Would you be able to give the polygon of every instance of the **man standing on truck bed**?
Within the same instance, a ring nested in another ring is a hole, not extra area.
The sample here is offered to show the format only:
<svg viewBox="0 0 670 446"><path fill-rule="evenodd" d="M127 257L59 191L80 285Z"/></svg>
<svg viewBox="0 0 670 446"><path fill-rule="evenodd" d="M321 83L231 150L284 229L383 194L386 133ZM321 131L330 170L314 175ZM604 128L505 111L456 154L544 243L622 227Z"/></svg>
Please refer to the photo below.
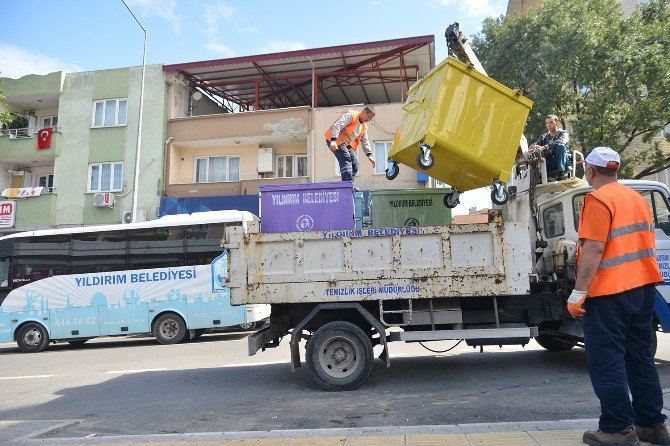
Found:
<svg viewBox="0 0 670 446"><path fill-rule="evenodd" d="M617 182L620 159L618 153L607 147L597 147L585 158L585 178L595 190L585 196L580 215L579 230L578 266L575 287L568 300L568 311L575 317L583 316L584 340L590 376L594 390L601 403L600 429L585 432L582 440L589 445L638 445L640 440L670 446L670 437L664 423L662 391L652 355L652 322L655 299L655 284L662 282L655 256L654 222L647 202L639 193ZM628 395L629 389L632 396L632 405Z"/></svg>
<svg viewBox="0 0 670 446"><path fill-rule="evenodd" d="M362 146L365 154L374 168L376 163L372 153L371 146L367 134L367 122L371 121L375 115L374 109L370 106L366 106L361 113L345 110L330 128L326 132L326 143L337 158L339 164L342 181L353 181L353 177L357 174L359 167L359 163L355 153L360 142Z"/></svg>

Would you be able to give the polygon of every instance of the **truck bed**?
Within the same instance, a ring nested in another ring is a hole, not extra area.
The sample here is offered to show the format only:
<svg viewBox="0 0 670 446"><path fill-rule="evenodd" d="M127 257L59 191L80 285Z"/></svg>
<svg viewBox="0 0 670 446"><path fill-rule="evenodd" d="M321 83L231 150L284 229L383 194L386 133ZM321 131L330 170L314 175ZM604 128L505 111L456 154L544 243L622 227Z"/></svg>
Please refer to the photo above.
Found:
<svg viewBox="0 0 670 446"><path fill-rule="evenodd" d="M256 221L245 230L240 226L227 228L223 247L229 251L228 282L232 305L371 301L397 299L425 299L441 297L496 296L529 294L532 265L528 227L525 223L491 223L442 226L261 234Z"/></svg>

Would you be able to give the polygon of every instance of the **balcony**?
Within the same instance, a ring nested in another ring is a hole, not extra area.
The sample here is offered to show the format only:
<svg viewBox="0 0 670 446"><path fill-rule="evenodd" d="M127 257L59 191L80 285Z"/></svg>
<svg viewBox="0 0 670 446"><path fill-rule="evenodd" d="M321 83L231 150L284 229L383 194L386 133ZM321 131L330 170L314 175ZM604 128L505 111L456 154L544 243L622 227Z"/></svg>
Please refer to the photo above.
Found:
<svg viewBox="0 0 670 446"><path fill-rule="evenodd" d="M203 197L218 196L258 195L260 186L270 185L308 183L309 177L296 177L292 178L274 178L262 179L242 180L238 182L204 183L172 184L166 186L165 197L170 198Z"/></svg>
<svg viewBox="0 0 670 446"><path fill-rule="evenodd" d="M16 199L16 211L15 228L18 230L28 230L38 228L48 228L54 224L54 220L56 200L57 196L53 194L40 195L42 196L23 199Z"/></svg>
<svg viewBox="0 0 670 446"><path fill-rule="evenodd" d="M36 161L52 161L59 153L61 136L60 127L56 127L51 136L51 147L47 149L37 149L37 134L40 129L34 128L8 129L0 130L0 162L16 164L21 164Z"/></svg>
<svg viewBox="0 0 670 446"><path fill-rule="evenodd" d="M192 117L169 119L168 124L168 135L173 136L176 142L189 142L194 143L206 141L216 141L222 143L226 143L253 138L265 138L264 142L271 143L276 140L291 141L305 141L310 117L310 107L296 107L290 108L249 112L196 116Z"/></svg>

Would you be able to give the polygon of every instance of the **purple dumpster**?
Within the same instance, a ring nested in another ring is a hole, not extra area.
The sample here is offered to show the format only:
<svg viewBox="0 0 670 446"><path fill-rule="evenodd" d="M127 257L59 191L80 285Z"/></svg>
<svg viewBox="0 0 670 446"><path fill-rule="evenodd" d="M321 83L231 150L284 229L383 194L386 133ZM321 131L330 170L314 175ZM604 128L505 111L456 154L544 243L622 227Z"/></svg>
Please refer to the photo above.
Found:
<svg viewBox="0 0 670 446"><path fill-rule="evenodd" d="M326 230L355 229L354 212L354 199L352 183L339 181L335 182L260 186L260 207L261 229L263 233L296 232Z"/></svg>

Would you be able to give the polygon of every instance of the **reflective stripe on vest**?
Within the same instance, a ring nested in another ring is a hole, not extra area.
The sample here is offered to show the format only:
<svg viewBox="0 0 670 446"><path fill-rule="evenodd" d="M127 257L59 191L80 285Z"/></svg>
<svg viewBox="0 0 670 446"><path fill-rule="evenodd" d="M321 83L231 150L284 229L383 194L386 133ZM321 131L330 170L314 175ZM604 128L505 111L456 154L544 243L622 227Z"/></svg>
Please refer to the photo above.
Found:
<svg viewBox="0 0 670 446"><path fill-rule="evenodd" d="M629 234L636 232L642 232L647 231L654 232L654 225L650 223L646 222L641 222L643 223L638 223L620 227L615 229L611 230L608 236L608 240L621 236Z"/></svg>
<svg viewBox="0 0 670 446"><path fill-rule="evenodd" d="M642 259L648 257L654 257L655 253L655 249L645 249L647 250L642 250L620 256L607 259L601 261L599 265L599 269L603 269L612 267L620 265L629 262Z"/></svg>
<svg viewBox="0 0 670 446"><path fill-rule="evenodd" d="M341 129L336 142L338 146L347 143L355 150L356 150L367 128L366 123L360 123L358 118L361 113L349 110L345 110L338 118L336 121L340 119L344 113L352 113L352 119L350 123ZM330 141L332 133L330 126L325 133L326 140ZM354 137L353 135L355 130L358 125L360 125L360 133Z"/></svg>
<svg viewBox="0 0 670 446"><path fill-rule="evenodd" d="M611 217L609 230L598 269L588 288L588 297L593 297L616 294L646 285L662 281L655 257L655 228L649 204L639 193L619 183L610 183L587 195L584 201L580 218L579 238L583 239L582 233L591 232L584 225L584 215L589 212L589 206L596 206L596 201L607 208ZM583 250L578 246L578 262Z"/></svg>

